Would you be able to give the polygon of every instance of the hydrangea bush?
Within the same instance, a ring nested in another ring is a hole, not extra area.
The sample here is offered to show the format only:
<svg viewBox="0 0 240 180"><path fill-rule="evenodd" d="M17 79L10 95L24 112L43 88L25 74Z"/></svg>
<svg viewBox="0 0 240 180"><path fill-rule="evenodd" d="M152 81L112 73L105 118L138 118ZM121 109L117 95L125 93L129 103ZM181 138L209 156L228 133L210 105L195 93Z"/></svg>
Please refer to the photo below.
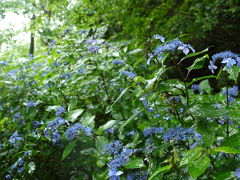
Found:
<svg viewBox="0 0 240 180"><path fill-rule="evenodd" d="M240 178L240 144L239 119L238 78L240 59L239 55L229 51L219 53L210 57L207 53L208 49L196 52L192 46L184 43L178 38L171 40L166 40L163 36L155 35L152 39L153 43L145 49L128 50L128 42L108 42L102 38L104 28L93 31L66 29L59 40L52 42L44 55L27 59L3 59L0 64L1 73L0 78L1 93L0 100L0 179L125 179L129 180L142 179L226 179ZM208 65L208 75L188 80L192 71L206 69ZM217 92L210 86L209 79L222 81L222 90ZM174 71L178 78L171 78L167 75ZM188 68L183 66L184 61L192 62Z"/></svg>

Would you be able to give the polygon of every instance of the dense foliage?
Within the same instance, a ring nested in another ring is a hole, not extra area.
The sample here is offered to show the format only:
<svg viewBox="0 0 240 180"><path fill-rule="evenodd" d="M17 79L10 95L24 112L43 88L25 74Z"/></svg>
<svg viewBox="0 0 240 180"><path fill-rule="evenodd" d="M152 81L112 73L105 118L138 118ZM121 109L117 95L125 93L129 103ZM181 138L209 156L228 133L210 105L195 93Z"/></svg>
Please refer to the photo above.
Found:
<svg viewBox="0 0 240 180"><path fill-rule="evenodd" d="M142 48L129 51L128 46L129 42L109 42L102 38L107 28L103 27L93 31L66 29L57 41L52 41L44 55L37 57L21 58L17 60L3 59L1 63L0 83L1 87L0 106L0 148L0 178L12 179L129 179L215 179L240 178L239 161L240 146L239 119L239 105L237 81L240 61L239 55L229 51L221 52L211 57L207 54L208 48L196 53L192 46L181 41L181 37L171 40L167 40L162 36L154 35L147 50L147 57L142 54ZM207 63L209 68L207 76L202 76L186 81L187 77L195 70L204 68ZM221 91L216 93L209 84L209 79L221 79L224 85ZM169 78L169 72L177 72L179 78ZM192 64L184 70L182 64L187 60Z"/></svg>

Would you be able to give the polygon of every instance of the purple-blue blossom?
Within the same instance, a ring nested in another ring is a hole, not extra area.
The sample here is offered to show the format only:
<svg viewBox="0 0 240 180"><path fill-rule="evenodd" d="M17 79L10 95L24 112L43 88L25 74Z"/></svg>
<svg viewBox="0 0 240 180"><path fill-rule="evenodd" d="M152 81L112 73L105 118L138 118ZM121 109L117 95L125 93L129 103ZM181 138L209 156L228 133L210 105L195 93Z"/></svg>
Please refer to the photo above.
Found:
<svg viewBox="0 0 240 180"><path fill-rule="evenodd" d="M234 102L235 100L234 96L235 98L238 94L238 86L233 86L232 88L228 88L228 101L230 102ZM222 91L224 95L227 95L227 90L225 89Z"/></svg>
<svg viewBox="0 0 240 180"><path fill-rule="evenodd" d="M104 148L104 153L106 153L110 155L115 155L119 154L119 153L123 147L123 145L121 141L114 141L111 143L107 144Z"/></svg>
<svg viewBox="0 0 240 180"><path fill-rule="evenodd" d="M55 114L57 116L61 116L64 111L65 113L66 109L60 106L60 108L59 106Z"/></svg>
<svg viewBox="0 0 240 180"><path fill-rule="evenodd" d="M154 39L158 39L162 42L165 42L165 38L162 36L157 34L153 36Z"/></svg>
<svg viewBox="0 0 240 180"><path fill-rule="evenodd" d="M127 76L127 77L132 79L132 78L136 77L136 74L132 73L134 72L128 71L121 71L120 74L123 75Z"/></svg>
<svg viewBox="0 0 240 180"><path fill-rule="evenodd" d="M210 64L208 65L209 71L210 69L213 75L214 73L214 72L217 68L217 66L215 66L213 61L210 61Z"/></svg>
<svg viewBox="0 0 240 180"><path fill-rule="evenodd" d="M240 168L237 168L236 171L236 175L239 180L240 178Z"/></svg>
<svg viewBox="0 0 240 180"><path fill-rule="evenodd" d="M121 60L113 60L112 63L116 65L117 64L125 64L125 61Z"/></svg>
<svg viewBox="0 0 240 180"><path fill-rule="evenodd" d="M194 93L201 91L200 90L200 86L197 84L192 84L191 88Z"/></svg>
<svg viewBox="0 0 240 180"><path fill-rule="evenodd" d="M36 107L37 105L38 104L33 101L31 99L29 102L28 100L27 106L28 108L32 107Z"/></svg>
<svg viewBox="0 0 240 180"><path fill-rule="evenodd" d="M162 127L150 127L152 128L145 129L143 132L144 137L147 137L152 136L157 134L161 134L163 132L164 128Z"/></svg>
<svg viewBox="0 0 240 180"><path fill-rule="evenodd" d="M17 131L14 133L13 134L10 138L9 140L10 144L14 146L17 146L21 143L19 142L25 140L20 136L19 135Z"/></svg>
<svg viewBox="0 0 240 180"><path fill-rule="evenodd" d="M162 138L165 142L172 141L176 142L181 141L185 141L189 139L189 138L194 136L195 135L193 130L191 129L187 129L177 126L176 128L172 128L167 131L167 132L163 134Z"/></svg>

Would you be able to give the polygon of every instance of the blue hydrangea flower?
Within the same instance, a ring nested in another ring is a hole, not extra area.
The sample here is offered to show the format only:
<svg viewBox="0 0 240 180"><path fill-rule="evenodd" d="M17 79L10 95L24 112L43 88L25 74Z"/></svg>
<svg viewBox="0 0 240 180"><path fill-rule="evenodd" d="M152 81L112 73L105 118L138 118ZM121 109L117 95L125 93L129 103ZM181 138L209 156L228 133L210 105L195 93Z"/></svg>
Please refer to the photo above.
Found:
<svg viewBox="0 0 240 180"><path fill-rule="evenodd" d="M19 158L17 162L18 167L19 166L22 166L24 163L23 158Z"/></svg>
<svg viewBox="0 0 240 180"><path fill-rule="evenodd" d="M52 139L53 144L55 144L59 142L60 140L60 135L58 131L59 130L56 130L53 132Z"/></svg>
<svg viewBox="0 0 240 180"><path fill-rule="evenodd" d="M20 167L17 172L20 174L24 171L25 168L24 167Z"/></svg>
<svg viewBox="0 0 240 180"><path fill-rule="evenodd" d="M214 74L214 70L218 69L217 68L217 66L215 66L213 61L210 61L210 65L208 65L209 70L211 70L212 74Z"/></svg>
<svg viewBox="0 0 240 180"><path fill-rule="evenodd" d="M230 102L234 102L235 100L235 98L234 97L238 95L238 86L233 86L233 87L228 89L228 101ZM225 88L223 91L222 91L224 95L227 95L227 92Z"/></svg>
<svg viewBox="0 0 240 180"><path fill-rule="evenodd" d="M60 108L59 106L55 114L57 116L61 116L64 111L65 113L66 109L60 106Z"/></svg>
<svg viewBox="0 0 240 180"><path fill-rule="evenodd" d="M116 65L117 64L125 64L125 61L121 60L113 60L112 63Z"/></svg>
<svg viewBox="0 0 240 180"><path fill-rule="evenodd" d="M176 142L180 141L184 141L189 140L187 139L193 136L194 136L194 131L191 129L187 129L177 126L176 128L172 128L168 130L165 134L163 134L162 138L165 142L172 141Z"/></svg>
<svg viewBox="0 0 240 180"><path fill-rule="evenodd" d="M127 136L131 136L135 134L137 132L133 130L134 131L131 131L126 134Z"/></svg>
<svg viewBox="0 0 240 180"><path fill-rule="evenodd" d="M12 179L11 178L11 176L10 175L7 175L4 177L8 180Z"/></svg>
<svg viewBox="0 0 240 180"><path fill-rule="evenodd" d="M104 153L106 153L110 155L118 155L120 151L123 147L123 145L121 141L114 141L111 143L107 144L104 148Z"/></svg>
<svg viewBox="0 0 240 180"><path fill-rule="evenodd" d="M127 76L127 77L132 79L132 78L136 77L136 74L132 73L134 72L128 71L121 71L120 74Z"/></svg>
<svg viewBox="0 0 240 180"><path fill-rule="evenodd" d="M115 133L114 132L115 127L114 126L112 127L107 129L106 132L111 134Z"/></svg>
<svg viewBox="0 0 240 180"><path fill-rule="evenodd" d="M192 84L191 88L194 93L201 91L200 90L200 86L196 84Z"/></svg>
<svg viewBox="0 0 240 180"><path fill-rule="evenodd" d="M14 133L13 134L10 138L9 140L10 144L14 146L17 146L21 143L19 142L25 140L23 138L19 136L18 132L17 131Z"/></svg>
<svg viewBox="0 0 240 180"><path fill-rule="evenodd" d="M234 59L230 58L225 58L227 59L223 59L221 63L224 64L226 64L228 68L231 68L235 63L236 65L236 61Z"/></svg>
<svg viewBox="0 0 240 180"><path fill-rule="evenodd" d="M237 168L236 171L236 175L239 180L240 178L240 168Z"/></svg>
<svg viewBox="0 0 240 180"><path fill-rule="evenodd" d="M79 135L79 131L83 129L83 128L82 124L78 123L74 124L73 126L69 127L66 133L66 138L67 136L68 141L72 141L74 139Z"/></svg>
<svg viewBox="0 0 240 180"><path fill-rule="evenodd" d="M143 132L144 137L146 137L153 136L153 135L162 133L164 129L163 127L150 127L152 128L145 129Z"/></svg>
<svg viewBox="0 0 240 180"><path fill-rule="evenodd" d="M51 121L49 121L47 126L44 130L44 133L45 137L50 138L50 134L51 132L54 136L54 138L55 139L51 140L55 142L58 138L59 137L58 135L58 131L57 131L59 127L60 126L64 124L67 124L68 126L68 121L60 117L58 117L56 118Z"/></svg>
<svg viewBox="0 0 240 180"><path fill-rule="evenodd" d="M37 106L37 102L36 104L35 102L31 100L32 101L28 101L27 106L28 108L32 107L36 107Z"/></svg>
<svg viewBox="0 0 240 180"><path fill-rule="evenodd" d="M87 136L90 136L92 131L93 130L89 127L85 127L84 129L83 127L83 130Z"/></svg>
<svg viewBox="0 0 240 180"><path fill-rule="evenodd" d="M214 62L218 59L224 59L231 58L236 59L234 58L240 57L238 55L230 51L223 51L225 52L221 52L213 55L212 58L212 59Z"/></svg>
<svg viewBox="0 0 240 180"><path fill-rule="evenodd" d="M162 36L157 34L153 36L154 39L158 39L162 42L165 42L165 38Z"/></svg>
<svg viewBox="0 0 240 180"><path fill-rule="evenodd" d="M42 124L38 121L33 121L31 125L31 128L34 129L35 129L41 125Z"/></svg>

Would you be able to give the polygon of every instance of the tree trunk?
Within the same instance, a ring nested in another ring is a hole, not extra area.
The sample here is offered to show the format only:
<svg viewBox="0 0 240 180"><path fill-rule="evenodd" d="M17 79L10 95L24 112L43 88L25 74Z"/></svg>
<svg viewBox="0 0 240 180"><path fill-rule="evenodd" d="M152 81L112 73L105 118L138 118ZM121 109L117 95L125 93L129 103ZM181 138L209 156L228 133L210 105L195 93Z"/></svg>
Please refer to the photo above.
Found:
<svg viewBox="0 0 240 180"><path fill-rule="evenodd" d="M30 42L29 55L33 57L34 55L34 33L35 19L35 15L33 15L31 19L31 23L30 21L31 25L30 27L31 29Z"/></svg>

